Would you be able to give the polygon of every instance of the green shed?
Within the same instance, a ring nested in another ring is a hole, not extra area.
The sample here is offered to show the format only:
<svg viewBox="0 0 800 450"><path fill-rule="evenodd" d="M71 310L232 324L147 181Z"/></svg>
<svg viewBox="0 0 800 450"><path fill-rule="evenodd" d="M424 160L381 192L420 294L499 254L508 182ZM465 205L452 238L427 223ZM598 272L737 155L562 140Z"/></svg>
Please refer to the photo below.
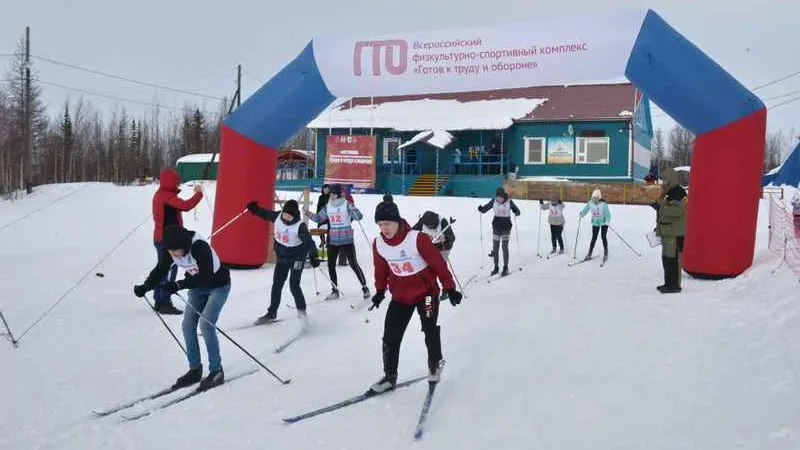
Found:
<svg viewBox="0 0 800 450"><path fill-rule="evenodd" d="M214 161L209 169L208 176L204 179L215 180L217 175L220 154L202 153L204 154L194 154L186 155L178 159L176 163L178 173L180 177L181 183L194 180L199 180L203 179L204 172L209 161L214 156Z"/></svg>

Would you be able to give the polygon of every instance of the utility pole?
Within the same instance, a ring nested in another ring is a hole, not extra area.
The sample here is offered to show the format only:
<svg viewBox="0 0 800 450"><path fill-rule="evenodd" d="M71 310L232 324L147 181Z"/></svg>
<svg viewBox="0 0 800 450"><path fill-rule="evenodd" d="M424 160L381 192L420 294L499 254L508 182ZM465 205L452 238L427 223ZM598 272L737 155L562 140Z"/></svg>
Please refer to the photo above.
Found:
<svg viewBox="0 0 800 450"><path fill-rule="evenodd" d="M31 164L33 149L32 116L31 93L30 56L30 27L26 26L25 33L25 68L24 99L25 105L24 110L25 118L24 136L25 142L25 150L23 168L23 177L24 187L29 195L32 193L32 173Z"/></svg>
<svg viewBox="0 0 800 450"><path fill-rule="evenodd" d="M237 107L240 106L241 102L241 87L242 71L242 67L240 63L238 66L237 64L237 84L236 97Z"/></svg>

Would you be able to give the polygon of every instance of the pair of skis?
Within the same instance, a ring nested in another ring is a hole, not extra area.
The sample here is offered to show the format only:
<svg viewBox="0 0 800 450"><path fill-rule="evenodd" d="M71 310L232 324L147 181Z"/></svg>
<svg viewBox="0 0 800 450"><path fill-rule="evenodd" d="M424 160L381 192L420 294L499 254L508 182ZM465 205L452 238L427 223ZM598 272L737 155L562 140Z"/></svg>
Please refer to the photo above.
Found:
<svg viewBox="0 0 800 450"><path fill-rule="evenodd" d="M410 386L420 381L427 379L427 376L422 376L397 383L394 389L380 393L372 393L368 391L364 393L327 406L304 413L293 417L283 418L283 421L288 424L294 423L360 403L369 399L390 393L398 389ZM421 439L424 433L425 427L435 391L438 382L428 382L428 389L418 420L414 433L414 439Z"/></svg>
<svg viewBox="0 0 800 450"><path fill-rule="evenodd" d="M581 264L590 260L594 259L594 257L590 257L571 263L568 264L568 267L572 267ZM607 257L603 255L600 267L604 267L604 266L607 261Z"/></svg>
<svg viewBox="0 0 800 450"><path fill-rule="evenodd" d="M145 402L154 400L185 389L181 388L168 387L150 394L103 409L95 409L91 412L97 416L103 417L111 415L121 411L125 411ZM208 391L213 390L216 386L205 390L199 390L199 388L192 389L185 393L166 402L138 411L125 412L121 413L121 417L126 421L130 421L139 419L149 415L155 411L166 408ZM234 380L256 373L259 369L251 369L226 377L225 383L217 386L224 385Z"/></svg>

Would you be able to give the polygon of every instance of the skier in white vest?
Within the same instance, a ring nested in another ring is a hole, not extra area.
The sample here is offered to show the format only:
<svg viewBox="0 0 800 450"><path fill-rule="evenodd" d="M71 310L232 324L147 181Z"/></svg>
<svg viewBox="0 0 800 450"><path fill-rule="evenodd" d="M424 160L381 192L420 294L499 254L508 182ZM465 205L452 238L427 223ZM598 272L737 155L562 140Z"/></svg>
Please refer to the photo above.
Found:
<svg viewBox="0 0 800 450"><path fill-rule="evenodd" d="M334 300L339 298L339 285L336 270L336 265L340 252L345 255L361 286L363 299L370 299L370 292L364 274L356 258L354 242L354 232L352 226L352 220L359 221L364 217L360 210L342 196L342 185L331 185L328 202L317 215L307 210L303 211L313 222L322 223L327 221L329 229L327 243L329 276L332 283L332 292L324 300Z"/></svg>
<svg viewBox="0 0 800 450"><path fill-rule="evenodd" d="M281 302L281 295L283 287L288 276L291 290L300 319L306 319L306 302L300 284L306 258L310 259L310 263L313 268L318 267L320 263L316 253L316 246L311 237L306 224L301 221L299 206L296 200L288 200L284 205L281 212L271 211L260 207L255 200L247 204L247 209L253 214L263 219L273 223L274 248L277 259L273 274L273 282L271 290L271 300L266 314L255 321L256 326L276 321L277 312Z"/></svg>
<svg viewBox="0 0 800 450"><path fill-rule="evenodd" d="M399 210L388 193L376 208L375 221L380 228L381 235L373 241L373 255L376 293L373 297L371 309L378 308L385 297L387 287L392 297L385 317L382 349L384 376L367 390L367 395L379 394L395 388L397 381L400 348L404 333L415 310L419 314L425 339L430 382L434 383L439 381L444 362L441 345L440 328L437 324L439 308L439 292L437 277L449 295L449 301L454 307L461 302L462 294L456 290L454 280L444 259L429 237L413 229L399 214Z"/></svg>
<svg viewBox="0 0 800 450"><path fill-rule="evenodd" d="M455 221L452 217L449 221L432 211L425 211L417 223L411 229L420 231L431 238L433 244L437 248L449 264L449 255L453 247L456 238L452 226ZM441 294L441 300L447 300L448 293L446 291Z"/></svg>
<svg viewBox="0 0 800 450"><path fill-rule="evenodd" d="M202 236L179 225L169 225L164 229L162 242L163 246L158 262L143 284L134 286L134 292L137 297L142 297L162 280L174 264L185 271L185 279L169 282L162 286L171 295L182 289L189 289L187 302L190 306L185 309L183 314L182 329L190 371L177 379L173 387L181 388L200 382L198 390L205 390L224 383L224 376L218 339L215 326L221 311L226 302L231 286L229 270L222 264L218 256L211 246ZM209 375L202 380L203 371L197 332L198 324L205 342L209 361ZM198 312L208 320L201 319Z"/></svg>
<svg viewBox="0 0 800 450"><path fill-rule="evenodd" d="M502 242L503 258L503 268L501 276L508 276L509 249L508 244L512 227L511 215L512 213L516 216L520 216L520 211L514 202L510 200L508 195L504 189L501 187L496 190L496 196L486 204L478 207L478 211L482 214L492 210L494 211L494 217L492 222L493 238L493 249L491 254L493 258L494 268L490 275L496 275L499 271L499 250Z"/></svg>

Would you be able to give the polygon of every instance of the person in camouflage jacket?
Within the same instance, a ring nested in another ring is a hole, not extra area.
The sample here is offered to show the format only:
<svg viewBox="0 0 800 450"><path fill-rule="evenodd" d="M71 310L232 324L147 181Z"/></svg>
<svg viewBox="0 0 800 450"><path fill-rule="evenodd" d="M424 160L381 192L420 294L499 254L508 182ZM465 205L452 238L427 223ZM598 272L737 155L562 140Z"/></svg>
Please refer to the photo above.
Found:
<svg viewBox="0 0 800 450"><path fill-rule="evenodd" d="M678 175L674 170L670 169L663 174L664 183L661 195L657 201L650 204L656 211L656 234L661 237L662 247L662 260L665 283L657 288L661 293L681 293L681 271L680 258L684 245L686 207L688 200L686 191L679 183Z"/></svg>

